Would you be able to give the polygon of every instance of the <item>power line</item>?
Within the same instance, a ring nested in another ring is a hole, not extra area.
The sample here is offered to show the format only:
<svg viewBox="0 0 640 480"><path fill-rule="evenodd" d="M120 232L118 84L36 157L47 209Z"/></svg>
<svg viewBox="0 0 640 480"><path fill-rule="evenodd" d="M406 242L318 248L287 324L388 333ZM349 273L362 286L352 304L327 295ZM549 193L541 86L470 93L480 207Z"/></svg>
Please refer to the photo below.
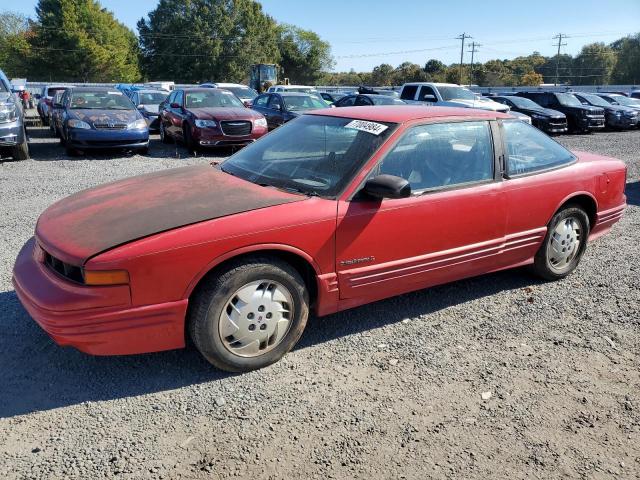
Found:
<svg viewBox="0 0 640 480"><path fill-rule="evenodd" d="M474 82L474 56L477 51L477 47L481 46L483 46L475 41L471 43L471 50L468 51L471 53L471 62L470 79L470 83L473 84Z"/></svg>
<svg viewBox="0 0 640 480"><path fill-rule="evenodd" d="M552 38L558 40L557 44L558 45L554 44L558 48L556 60L556 67L555 86L557 86L558 82L559 72L559 68L560 52L561 46L565 46L568 44L566 43L562 43L563 36L562 32ZM566 34L564 37L567 38Z"/></svg>
<svg viewBox="0 0 640 480"><path fill-rule="evenodd" d="M465 39L471 39L472 37L463 32L460 36L456 37L457 39L461 40L461 52L460 56L459 77L459 83L462 84L463 60L464 51L465 43Z"/></svg>

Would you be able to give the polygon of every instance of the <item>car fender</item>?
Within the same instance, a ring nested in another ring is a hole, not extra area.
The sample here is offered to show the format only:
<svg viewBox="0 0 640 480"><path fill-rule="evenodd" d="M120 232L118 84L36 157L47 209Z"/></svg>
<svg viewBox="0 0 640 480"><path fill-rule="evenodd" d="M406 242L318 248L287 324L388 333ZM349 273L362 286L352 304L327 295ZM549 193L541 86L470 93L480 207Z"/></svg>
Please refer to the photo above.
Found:
<svg viewBox="0 0 640 480"><path fill-rule="evenodd" d="M250 253L271 250L278 250L284 252L291 253L300 257L308 262L312 267L316 276L316 282L318 282L318 276L322 273L319 267L311 255L299 248L284 244L253 244L229 251L219 256L212 260L201 269L196 276L192 279L184 293L182 298L188 298L204 276L217 266L232 258Z"/></svg>
<svg viewBox="0 0 640 480"><path fill-rule="evenodd" d="M563 205L573 198L580 196L587 196L593 200L596 206L596 213L599 207L598 202L595 196L591 192L587 191L576 191L572 192L562 199L556 206L550 217L548 218L547 225L551 220L556 213L560 208ZM593 227L593 225L590 226Z"/></svg>

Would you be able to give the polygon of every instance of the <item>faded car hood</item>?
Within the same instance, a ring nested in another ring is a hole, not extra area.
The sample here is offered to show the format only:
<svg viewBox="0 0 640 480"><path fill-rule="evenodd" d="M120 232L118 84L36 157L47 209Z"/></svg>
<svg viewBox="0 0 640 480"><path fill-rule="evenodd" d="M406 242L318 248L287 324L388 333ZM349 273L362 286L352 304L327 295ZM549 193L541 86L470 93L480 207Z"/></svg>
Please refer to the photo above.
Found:
<svg viewBox="0 0 640 480"><path fill-rule="evenodd" d="M262 115L248 108L243 108L219 107L215 108L194 108L189 110L199 119L208 120L249 120L261 118Z"/></svg>
<svg viewBox="0 0 640 480"><path fill-rule="evenodd" d="M106 123L110 122L125 123L130 123L135 121L140 118L139 113L135 110L116 110L82 109L74 109L70 111L73 116L92 125L95 123Z"/></svg>
<svg viewBox="0 0 640 480"><path fill-rule="evenodd" d="M57 258L71 264L80 265L95 255L128 242L164 231L195 223L248 211L303 200L307 197L258 186L224 173L209 165L177 168L125 179L79 192L61 200L51 206L40 216L36 228L36 237L44 249Z"/></svg>

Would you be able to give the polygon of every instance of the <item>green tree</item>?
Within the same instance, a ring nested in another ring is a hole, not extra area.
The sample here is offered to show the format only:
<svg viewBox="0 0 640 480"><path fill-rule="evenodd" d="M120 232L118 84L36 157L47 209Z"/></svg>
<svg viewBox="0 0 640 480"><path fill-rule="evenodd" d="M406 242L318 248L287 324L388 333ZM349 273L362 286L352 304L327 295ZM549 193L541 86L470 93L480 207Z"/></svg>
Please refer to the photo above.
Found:
<svg viewBox="0 0 640 480"><path fill-rule="evenodd" d="M33 53L32 60L32 71L40 79L55 79L59 81L104 82L129 82L138 80L140 76L138 65L138 42L133 32L115 19L112 13L105 9L95 0L40 0L36 8L37 22L30 42Z"/></svg>
<svg viewBox="0 0 640 480"><path fill-rule="evenodd" d="M593 43L583 47L580 53L574 58L573 65L573 72L574 76L573 83L579 85L605 85L609 83L613 69L616 63L616 52L611 48L602 43Z"/></svg>
<svg viewBox="0 0 640 480"><path fill-rule="evenodd" d="M418 65L411 62L405 62L396 67L393 75L394 85L401 85L408 82L421 81L426 81L426 75L422 68Z"/></svg>
<svg viewBox="0 0 640 480"><path fill-rule="evenodd" d="M29 20L23 14L8 11L0 12L0 64L3 70L8 77L29 77L29 67L25 59L30 56L30 47L28 39L32 32Z"/></svg>
<svg viewBox="0 0 640 480"><path fill-rule="evenodd" d="M314 32L302 29L290 24L283 24L278 26L278 48L281 59L280 64L284 76L294 83L313 84L319 79L323 70L330 69L334 64L329 43L324 41Z"/></svg>
<svg viewBox="0 0 640 480"><path fill-rule="evenodd" d="M374 67L371 73L371 85L376 86L388 86L394 84L394 69L392 65L386 64L381 64L381 65Z"/></svg>
<svg viewBox="0 0 640 480"><path fill-rule="evenodd" d="M148 16L148 20L143 18L137 23L142 51L141 57L144 74L149 79L170 79L180 82L192 83L210 80L238 82L248 79L250 65L254 63L277 63L281 60L278 48L278 32L276 22L263 12L260 4L252 0L160 0L157 6Z"/></svg>
<svg viewBox="0 0 640 480"><path fill-rule="evenodd" d="M425 72L427 80L433 82L440 82L444 81L447 69L446 65L440 61L435 59L431 59L427 61L423 70Z"/></svg>
<svg viewBox="0 0 640 480"><path fill-rule="evenodd" d="M640 33L623 38L611 44L611 48L617 54L616 62L612 72L612 81L617 84L632 84L637 85L640 81Z"/></svg>

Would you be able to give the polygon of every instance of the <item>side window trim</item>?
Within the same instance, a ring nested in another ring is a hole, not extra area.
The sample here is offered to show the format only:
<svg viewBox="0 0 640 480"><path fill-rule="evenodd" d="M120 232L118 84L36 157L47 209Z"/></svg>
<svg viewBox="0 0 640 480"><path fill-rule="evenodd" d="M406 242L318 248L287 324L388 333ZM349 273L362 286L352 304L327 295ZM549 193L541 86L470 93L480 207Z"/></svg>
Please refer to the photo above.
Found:
<svg viewBox="0 0 640 480"><path fill-rule="evenodd" d="M503 176L505 180L516 179L541 174L560 169L565 168L574 164L577 162L577 158L571 151L572 160L562 164L521 173L515 174L510 174L508 166L508 150L506 144L506 137L503 125L506 122L516 122L521 121L516 119L510 120L501 120L499 122L500 137L502 138L501 143L501 147L504 153L502 162L504 171ZM559 143L554 138L548 137L554 142Z"/></svg>
<svg viewBox="0 0 640 480"><path fill-rule="evenodd" d="M502 169L499 156L503 151L502 146L496 143L496 138L501 137L501 132L495 133L500 127L496 124L495 120L478 119L452 120L444 122L428 122L414 125L406 129L387 149L384 155L372 166L362 182L358 186L346 201L359 200L358 195L366 182L374 173L378 175L382 164L389 155L395 148L413 129L422 127L426 125L463 123L478 122L485 122L488 124L490 139L490 143L493 153L493 176L487 179L477 180L451 185L447 185L417 190L412 190L410 198L414 198L421 197L428 194L467 188L475 186L493 183L497 183L502 181ZM382 199L385 201L390 199Z"/></svg>

